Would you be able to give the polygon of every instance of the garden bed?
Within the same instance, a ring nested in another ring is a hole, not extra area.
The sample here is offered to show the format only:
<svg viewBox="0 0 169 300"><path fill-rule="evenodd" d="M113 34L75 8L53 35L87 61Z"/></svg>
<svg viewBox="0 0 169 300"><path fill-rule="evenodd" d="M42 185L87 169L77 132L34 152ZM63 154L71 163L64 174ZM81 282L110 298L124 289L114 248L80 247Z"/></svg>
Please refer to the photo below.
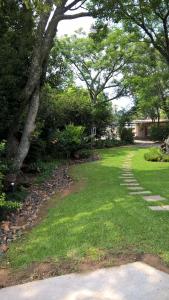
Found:
<svg viewBox="0 0 169 300"><path fill-rule="evenodd" d="M15 240L22 235L24 230L31 228L36 222L40 209L51 197L53 195L58 191L68 188L72 182L72 180L68 174L68 165L64 165L66 166L61 166L55 169L51 178L46 181L40 185L36 184L30 187L28 194L22 206L15 212L11 213L7 216L7 220L0 223L0 255L7 251L9 243L14 240Z"/></svg>

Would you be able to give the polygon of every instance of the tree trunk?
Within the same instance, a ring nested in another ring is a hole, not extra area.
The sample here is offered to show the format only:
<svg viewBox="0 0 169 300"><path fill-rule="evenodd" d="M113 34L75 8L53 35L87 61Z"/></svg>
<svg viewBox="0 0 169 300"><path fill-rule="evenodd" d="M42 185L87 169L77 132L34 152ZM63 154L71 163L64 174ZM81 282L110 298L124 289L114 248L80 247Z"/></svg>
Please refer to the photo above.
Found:
<svg viewBox="0 0 169 300"><path fill-rule="evenodd" d="M14 159L12 167L12 171L17 173L17 172L22 166L24 160L28 153L30 147L31 135L35 128L35 122L39 106L39 92L40 94L39 85L35 90L31 98L28 114L26 119L25 124L22 135L20 143L18 148L17 153Z"/></svg>
<svg viewBox="0 0 169 300"><path fill-rule="evenodd" d="M15 156L17 152L18 148L19 142L18 138L16 137L17 133L16 126L10 133L7 140L7 160L11 161Z"/></svg>
<svg viewBox="0 0 169 300"><path fill-rule="evenodd" d="M158 128L160 125L160 112L158 107L157 109L157 118Z"/></svg>

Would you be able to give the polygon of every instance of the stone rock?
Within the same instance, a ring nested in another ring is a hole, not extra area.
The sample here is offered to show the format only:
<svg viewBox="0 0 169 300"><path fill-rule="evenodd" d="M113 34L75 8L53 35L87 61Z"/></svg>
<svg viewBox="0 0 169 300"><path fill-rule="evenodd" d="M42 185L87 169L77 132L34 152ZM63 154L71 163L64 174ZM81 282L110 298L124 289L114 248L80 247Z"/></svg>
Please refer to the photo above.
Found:
<svg viewBox="0 0 169 300"><path fill-rule="evenodd" d="M8 250L9 246L8 248L7 244L2 244L0 247L0 252L2 253L4 253Z"/></svg>
<svg viewBox="0 0 169 300"><path fill-rule="evenodd" d="M10 222L8 221L3 221L1 224L1 229L5 231L9 231L10 229Z"/></svg>

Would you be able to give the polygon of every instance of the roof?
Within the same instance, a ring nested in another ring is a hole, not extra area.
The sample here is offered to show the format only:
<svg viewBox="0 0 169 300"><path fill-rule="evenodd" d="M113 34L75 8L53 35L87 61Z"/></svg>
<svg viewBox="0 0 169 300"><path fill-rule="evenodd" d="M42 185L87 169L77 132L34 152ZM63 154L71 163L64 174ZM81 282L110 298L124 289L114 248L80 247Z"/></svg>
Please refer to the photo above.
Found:
<svg viewBox="0 0 169 300"><path fill-rule="evenodd" d="M152 122L152 120L150 119L141 119L143 120L139 119L141 120L133 120L132 123L137 124L153 123L156 123L159 121L157 120L154 121L156 122ZM169 120L167 119L162 119L161 118L160 123L166 122L164 123L169 122Z"/></svg>

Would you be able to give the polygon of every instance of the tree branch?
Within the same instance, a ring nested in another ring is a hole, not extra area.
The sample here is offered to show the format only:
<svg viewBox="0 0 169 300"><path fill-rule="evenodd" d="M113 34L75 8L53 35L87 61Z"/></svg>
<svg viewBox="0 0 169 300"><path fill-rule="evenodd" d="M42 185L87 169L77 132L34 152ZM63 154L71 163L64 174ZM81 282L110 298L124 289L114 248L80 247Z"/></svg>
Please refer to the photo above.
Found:
<svg viewBox="0 0 169 300"><path fill-rule="evenodd" d="M66 15L60 16L60 20L70 20L82 17L92 16L92 14L88 12L80 12L82 13L78 13L73 15Z"/></svg>

